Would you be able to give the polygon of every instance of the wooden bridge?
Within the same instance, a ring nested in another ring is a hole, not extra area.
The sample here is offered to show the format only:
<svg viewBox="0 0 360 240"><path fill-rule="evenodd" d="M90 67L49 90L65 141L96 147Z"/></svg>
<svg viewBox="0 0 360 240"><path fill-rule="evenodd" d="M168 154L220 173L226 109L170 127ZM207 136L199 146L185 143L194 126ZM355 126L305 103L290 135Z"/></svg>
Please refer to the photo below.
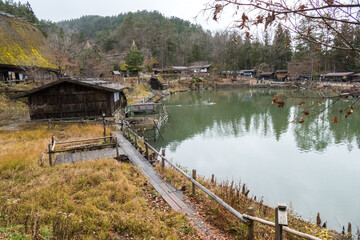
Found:
<svg viewBox="0 0 360 240"><path fill-rule="evenodd" d="M189 214L193 214L194 210L185 201L184 195L178 190L170 184L162 179L157 173L153 167L145 157L140 154L137 150L123 135L118 132L117 131L114 135L118 140L119 145L124 152L132 163L136 166L138 166L143 175L148 179L150 183L155 189L173 209L177 211L182 212Z"/></svg>

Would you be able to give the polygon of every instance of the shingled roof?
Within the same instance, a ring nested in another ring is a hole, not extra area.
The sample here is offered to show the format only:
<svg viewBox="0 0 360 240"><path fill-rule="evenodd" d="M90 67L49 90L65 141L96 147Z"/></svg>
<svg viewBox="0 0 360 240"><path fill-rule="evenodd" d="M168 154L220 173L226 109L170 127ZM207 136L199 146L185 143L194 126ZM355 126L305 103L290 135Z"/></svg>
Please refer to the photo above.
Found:
<svg viewBox="0 0 360 240"><path fill-rule="evenodd" d="M65 82L67 82L81 85L111 92L117 92L122 91L130 88L117 83L102 80L95 78L72 78L68 77L70 78L62 78L58 80L44 85L23 93L21 93L13 97L13 98L17 98L26 97L44 89Z"/></svg>
<svg viewBox="0 0 360 240"><path fill-rule="evenodd" d="M45 38L41 31L35 26L25 21L7 14L0 12L0 65L28 67L34 67L54 69L57 67L45 57L47 50L44 48L45 44Z"/></svg>

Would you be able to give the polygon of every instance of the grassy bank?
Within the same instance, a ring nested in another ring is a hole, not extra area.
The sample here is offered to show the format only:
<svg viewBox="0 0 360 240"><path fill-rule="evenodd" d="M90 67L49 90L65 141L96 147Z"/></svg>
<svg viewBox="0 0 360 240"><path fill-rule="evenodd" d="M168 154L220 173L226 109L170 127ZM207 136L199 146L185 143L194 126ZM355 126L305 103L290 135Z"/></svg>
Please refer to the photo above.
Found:
<svg viewBox="0 0 360 240"><path fill-rule="evenodd" d="M196 234L184 216L169 209L164 209L163 205L157 203L158 195L134 166L127 163L119 164L113 159L107 159L67 165L39 167L40 158L48 159L44 154L48 142L53 134L59 140L66 140L102 136L102 125L79 125L55 126L50 129L43 125L30 125L20 131L12 132L0 131L0 237L12 239L149 239L187 239L196 238Z"/></svg>
<svg viewBox="0 0 360 240"><path fill-rule="evenodd" d="M197 209L204 218L215 227L223 230L235 239L246 239L247 230L247 226L239 221L223 207L200 190L198 188L194 197L191 193L191 182L172 168L167 168L163 174L159 163L156 168L163 177L179 188L185 189L185 194L190 202L196 205ZM255 216L274 222L275 220L274 209L263 204L263 199L252 195L245 184L226 181L220 182L212 181L203 177L198 177L197 181L214 193L240 213L247 213L249 207L253 207L255 211ZM324 239L349 239L333 231L320 227L313 223L305 221L294 214L291 205L288 209L288 220L290 228ZM275 239L275 232L274 228L263 225L259 223L255 223L255 239ZM290 234L285 234L285 239L304 239Z"/></svg>

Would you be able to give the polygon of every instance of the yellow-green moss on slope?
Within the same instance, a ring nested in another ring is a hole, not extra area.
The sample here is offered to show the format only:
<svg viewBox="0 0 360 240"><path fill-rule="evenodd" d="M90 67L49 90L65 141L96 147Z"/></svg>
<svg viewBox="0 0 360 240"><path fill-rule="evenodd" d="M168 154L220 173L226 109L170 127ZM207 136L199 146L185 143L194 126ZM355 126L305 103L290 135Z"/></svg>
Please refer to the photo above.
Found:
<svg viewBox="0 0 360 240"><path fill-rule="evenodd" d="M30 67L53 68L57 67L45 58L46 55L50 56L49 51L45 46L45 37L38 28L29 23L0 14L0 64Z"/></svg>

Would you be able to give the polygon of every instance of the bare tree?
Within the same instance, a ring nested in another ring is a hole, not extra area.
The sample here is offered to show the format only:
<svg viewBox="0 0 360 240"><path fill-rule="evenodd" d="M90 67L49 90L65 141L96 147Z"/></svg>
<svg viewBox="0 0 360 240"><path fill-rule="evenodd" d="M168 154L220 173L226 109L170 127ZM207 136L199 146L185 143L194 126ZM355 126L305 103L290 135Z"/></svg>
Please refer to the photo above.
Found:
<svg viewBox="0 0 360 240"><path fill-rule="evenodd" d="M222 13L233 14L233 26L244 31L247 36L251 38L250 27L264 25L265 30L271 25L275 23L280 24L285 28L296 34L300 37L307 40L323 46L345 50L352 50L360 53L360 48L354 45L353 41L342 34L340 28L342 24L348 24L356 28L360 28L360 4L359 0L274 0L214 0L207 4L204 11L209 13L210 11L213 20L218 21ZM322 41L312 37L312 32L322 30L322 29L341 39L343 44L339 46L331 44L327 41ZM316 23L314 28L310 28L305 31L300 27L301 23L304 19L309 20Z"/></svg>

